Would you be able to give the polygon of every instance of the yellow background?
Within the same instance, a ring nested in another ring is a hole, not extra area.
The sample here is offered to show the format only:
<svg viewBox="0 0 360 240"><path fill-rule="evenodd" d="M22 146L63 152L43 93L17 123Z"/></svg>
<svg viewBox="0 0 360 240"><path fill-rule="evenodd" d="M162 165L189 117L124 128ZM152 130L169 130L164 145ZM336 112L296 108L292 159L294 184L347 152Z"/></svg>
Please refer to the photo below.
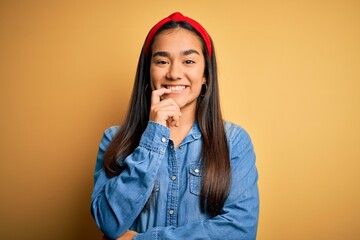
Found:
<svg viewBox="0 0 360 240"><path fill-rule="evenodd" d="M157 21L175 11L180 11L202 23L212 36L217 51L223 112L226 118L245 127L252 137L256 149L261 199L258 240L328 239L360 239L360 15L360 0L314 1L268 1L264 0L246 1L211 1L207 0L147 1L19 1L0 1L0 149L1 153L0 182L0 239L100 239L100 235L90 215L89 206L93 180L92 176L99 142L103 132L109 126L119 124L125 112L133 82L139 52L147 32Z"/></svg>

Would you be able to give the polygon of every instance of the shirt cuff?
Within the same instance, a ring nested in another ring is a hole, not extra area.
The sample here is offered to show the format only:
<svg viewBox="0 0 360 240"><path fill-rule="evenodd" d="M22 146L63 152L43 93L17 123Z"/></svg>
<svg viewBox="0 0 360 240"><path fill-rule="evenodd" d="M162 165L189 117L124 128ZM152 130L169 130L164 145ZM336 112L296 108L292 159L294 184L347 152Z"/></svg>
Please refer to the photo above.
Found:
<svg viewBox="0 0 360 240"><path fill-rule="evenodd" d="M140 142L140 146L148 149L149 150L164 154L166 150L170 137L170 129L167 127L155 122L151 121L149 121L147 126L141 137Z"/></svg>

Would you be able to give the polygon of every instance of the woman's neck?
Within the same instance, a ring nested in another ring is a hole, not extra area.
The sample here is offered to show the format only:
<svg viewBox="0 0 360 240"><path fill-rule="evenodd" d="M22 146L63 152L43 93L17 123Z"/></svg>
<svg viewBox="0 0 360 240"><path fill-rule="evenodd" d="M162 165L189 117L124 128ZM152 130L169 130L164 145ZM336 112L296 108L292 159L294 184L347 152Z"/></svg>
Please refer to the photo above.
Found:
<svg viewBox="0 0 360 240"><path fill-rule="evenodd" d="M195 118L196 110L197 109L186 109L186 108L181 110L182 116L180 117L179 126L177 127L170 127L170 137L173 141L176 148L179 144L180 144L187 135L191 129L195 121L196 117Z"/></svg>

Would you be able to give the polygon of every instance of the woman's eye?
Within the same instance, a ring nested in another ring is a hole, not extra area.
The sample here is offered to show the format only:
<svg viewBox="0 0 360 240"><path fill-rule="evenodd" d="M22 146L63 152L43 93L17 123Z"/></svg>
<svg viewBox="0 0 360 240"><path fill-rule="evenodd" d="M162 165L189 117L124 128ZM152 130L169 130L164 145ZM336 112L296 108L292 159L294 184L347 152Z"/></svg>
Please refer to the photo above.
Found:
<svg viewBox="0 0 360 240"><path fill-rule="evenodd" d="M167 64L167 62L163 60L160 60L156 61L156 63L162 65L163 64Z"/></svg>
<svg viewBox="0 0 360 240"><path fill-rule="evenodd" d="M185 64L191 64L196 63L192 60L187 60L186 59Z"/></svg>

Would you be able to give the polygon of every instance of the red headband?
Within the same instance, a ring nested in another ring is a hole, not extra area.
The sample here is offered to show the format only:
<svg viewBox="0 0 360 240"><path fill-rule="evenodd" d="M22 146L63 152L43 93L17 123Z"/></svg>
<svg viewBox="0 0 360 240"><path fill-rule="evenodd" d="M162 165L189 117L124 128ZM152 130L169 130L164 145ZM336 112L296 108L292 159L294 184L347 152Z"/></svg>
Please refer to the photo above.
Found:
<svg viewBox="0 0 360 240"><path fill-rule="evenodd" d="M149 50L151 42L158 30L165 24L172 21L177 22L186 22L192 26L202 37L204 41L210 57L212 57L212 50L210 37L206 30L197 22L194 20L190 18L185 16L178 12L176 12L163 19L154 26L149 32L145 42L145 49L146 53Z"/></svg>

